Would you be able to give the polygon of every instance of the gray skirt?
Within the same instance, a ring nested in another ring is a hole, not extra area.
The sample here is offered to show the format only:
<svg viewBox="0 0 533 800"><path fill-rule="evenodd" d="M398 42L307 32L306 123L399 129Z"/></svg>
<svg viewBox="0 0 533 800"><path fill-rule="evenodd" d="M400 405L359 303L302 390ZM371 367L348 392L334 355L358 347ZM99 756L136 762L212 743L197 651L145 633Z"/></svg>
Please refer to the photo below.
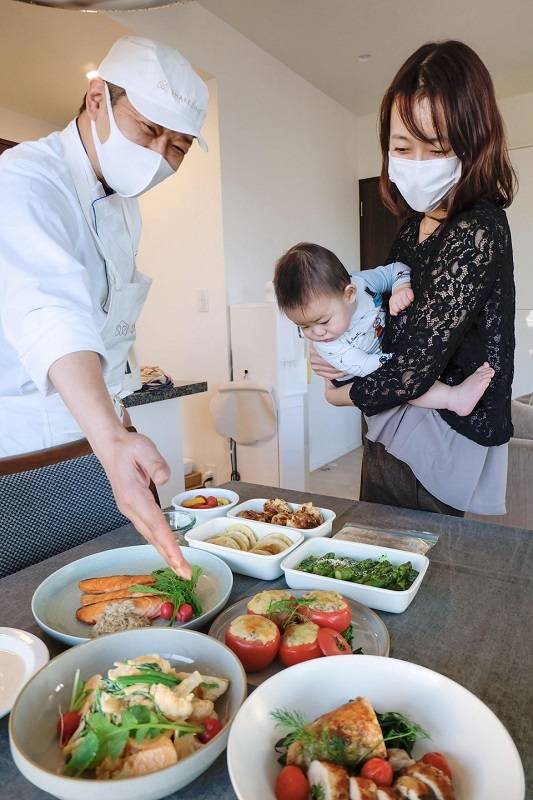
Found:
<svg viewBox="0 0 533 800"><path fill-rule="evenodd" d="M380 442L391 455L407 464L425 489L441 501L457 509L483 515L501 515L506 513L505 505L507 476L508 444L486 448L470 440L452 429L436 411L406 404L369 417L365 417L368 427L367 437L374 442Z"/></svg>

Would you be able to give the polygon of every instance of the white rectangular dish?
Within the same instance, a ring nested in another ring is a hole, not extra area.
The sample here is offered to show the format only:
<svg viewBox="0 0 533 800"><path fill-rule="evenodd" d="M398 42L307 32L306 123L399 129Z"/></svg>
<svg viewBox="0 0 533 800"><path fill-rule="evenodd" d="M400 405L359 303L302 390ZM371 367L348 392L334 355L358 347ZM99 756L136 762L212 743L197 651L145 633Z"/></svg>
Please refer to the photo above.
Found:
<svg viewBox="0 0 533 800"><path fill-rule="evenodd" d="M327 537L331 535L333 523L337 515L332 510L319 508L324 521L321 525L311 529L302 529L282 528L282 530L300 530L306 540L315 537ZM228 518L240 518L238 519L246 524L251 521L238 517L239 513L243 511L249 511L262 512L267 498L260 498L258 499L252 499L237 505L229 510L227 514ZM293 503L288 503L292 510L296 511L300 509L303 504ZM265 522L259 524L264 524L268 526L271 531L275 526Z"/></svg>
<svg viewBox="0 0 533 800"><path fill-rule="evenodd" d="M283 560L281 566L285 574L285 578L289 587L299 589L311 589L334 590L373 609L395 613L402 613L407 609L418 591L429 565L427 556L389 548L335 539L316 538L305 542L301 547L287 555ZM399 565L409 560L413 567L419 574L409 589L402 591L380 588L343 580L322 576L300 571L296 567L309 555L323 556L327 553L333 553L338 556L362 560L368 558L378 559L381 555L385 555L393 565Z"/></svg>
<svg viewBox="0 0 533 800"><path fill-rule="evenodd" d="M276 532L282 533L292 540L293 545L277 555L262 555L233 549L215 544L209 543L205 540L219 535L237 521L228 517L223 517L210 520L196 527L184 536L190 547L206 550L222 559L234 572L268 581L276 579L282 575L281 563L285 557L303 543L304 539L302 531L249 520L239 520L239 522L253 530L258 540Z"/></svg>

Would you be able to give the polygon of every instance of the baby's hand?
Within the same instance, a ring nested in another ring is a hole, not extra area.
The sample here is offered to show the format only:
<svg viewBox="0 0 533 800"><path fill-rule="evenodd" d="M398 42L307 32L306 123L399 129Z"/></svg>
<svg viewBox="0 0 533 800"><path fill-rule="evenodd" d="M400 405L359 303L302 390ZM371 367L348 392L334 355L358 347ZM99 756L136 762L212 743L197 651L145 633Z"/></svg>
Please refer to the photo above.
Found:
<svg viewBox="0 0 533 800"><path fill-rule="evenodd" d="M414 293L409 285L404 285L393 291L392 295L389 301L389 311L392 316L396 316L409 307L414 300Z"/></svg>

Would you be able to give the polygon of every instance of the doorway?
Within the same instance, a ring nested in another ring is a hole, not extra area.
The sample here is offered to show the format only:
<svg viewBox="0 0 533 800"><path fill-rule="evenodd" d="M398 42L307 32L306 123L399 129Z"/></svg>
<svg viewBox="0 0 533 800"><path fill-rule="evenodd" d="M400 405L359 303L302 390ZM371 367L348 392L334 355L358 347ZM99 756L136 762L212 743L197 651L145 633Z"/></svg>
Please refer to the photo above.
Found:
<svg viewBox="0 0 533 800"><path fill-rule="evenodd" d="M400 219L391 213L384 205L379 194L379 176L359 180L360 222L360 265L361 270L372 268L386 263L391 248L397 233L401 225Z"/></svg>

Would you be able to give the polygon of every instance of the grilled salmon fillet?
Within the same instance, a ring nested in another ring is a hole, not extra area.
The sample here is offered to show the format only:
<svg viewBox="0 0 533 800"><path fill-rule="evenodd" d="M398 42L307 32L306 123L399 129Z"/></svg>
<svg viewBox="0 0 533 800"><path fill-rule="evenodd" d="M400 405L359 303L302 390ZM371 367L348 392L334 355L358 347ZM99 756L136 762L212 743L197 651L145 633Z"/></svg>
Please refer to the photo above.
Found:
<svg viewBox="0 0 533 800"><path fill-rule="evenodd" d="M133 613L145 617L152 618L158 616L163 599L161 596L154 594L136 598L128 598L133 605ZM91 625L95 624L98 619L105 609L114 604L125 602L121 599L105 600L78 608L76 612L76 618L81 622Z"/></svg>
<svg viewBox="0 0 533 800"><path fill-rule="evenodd" d="M153 593L141 592L131 592L127 590L121 590L95 594L82 594L81 599L81 605L84 606L101 602L107 602L111 600L123 600L149 596L153 596Z"/></svg>
<svg viewBox="0 0 533 800"><path fill-rule="evenodd" d="M104 577L84 579L78 583L79 589L85 593L104 593L120 591L125 591L131 586L136 584L147 585L154 583L154 579L152 575L117 575Z"/></svg>
<svg viewBox="0 0 533 800"><path fill-rule="evenodd" d="M381 728L373 708L369 701L364 698L357 698L318 718L312 723L311 728L319 732L325 728L331 735L343 739L350 750L374 757L386 758L386 749ZM307 760L298 741L289 746L287 754L287 763L302 766L308 766Z"/></svg>

